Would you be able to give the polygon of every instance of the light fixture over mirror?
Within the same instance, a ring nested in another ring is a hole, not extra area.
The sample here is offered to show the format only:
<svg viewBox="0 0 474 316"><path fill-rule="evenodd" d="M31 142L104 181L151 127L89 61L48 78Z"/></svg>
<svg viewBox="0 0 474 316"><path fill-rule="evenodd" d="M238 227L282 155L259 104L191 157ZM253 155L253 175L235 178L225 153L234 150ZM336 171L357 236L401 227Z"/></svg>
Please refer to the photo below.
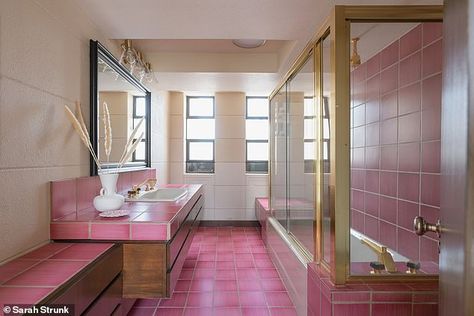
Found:
<svg viewBox="0 0 474 316"><path fill-rule="evenodd" d="M256 48L263 46L266 42L266 40L258 39L235 39L231 42L235 45L241 48L249 49Z"/></svg>
<svg viewBox="0 0 474 316"><path fill-rule="evenodd" d="M119 61L120 64L129 68L130 72L142 83L149 83L149 84L157 82L157 80L152 70L151 64L144 59L143 54L132 46L132 40L128 39L121 44L122 52Z"/></svg>

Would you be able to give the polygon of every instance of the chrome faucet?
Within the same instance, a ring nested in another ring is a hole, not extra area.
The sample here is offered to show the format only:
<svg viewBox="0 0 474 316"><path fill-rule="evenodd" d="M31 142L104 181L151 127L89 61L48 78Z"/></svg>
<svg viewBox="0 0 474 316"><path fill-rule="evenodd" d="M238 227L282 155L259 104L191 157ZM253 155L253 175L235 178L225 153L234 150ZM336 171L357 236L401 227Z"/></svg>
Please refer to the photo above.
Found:
<svg viewBox="0 0 474 316"><path fill-rule="evenodd" d="M361 242L367 245L372 250L377 254L379 263L382 263L386 271L390 273L395 273L398 271L396 267L395 263L391 254L387 249L387 247L379 245L368 239L362 238Z"/></svg>
<svg viewBox="0 0 474 316"><path fill-rule="evenodd" d="M136 197L134 196L138 195L141 190L142 187L145 186L145 191L149 191L154 189L157 182L157 179L155 178L150 178L137 185L133 185L131 189L131 190L128 191L128 197L131 198Z"/></svg>

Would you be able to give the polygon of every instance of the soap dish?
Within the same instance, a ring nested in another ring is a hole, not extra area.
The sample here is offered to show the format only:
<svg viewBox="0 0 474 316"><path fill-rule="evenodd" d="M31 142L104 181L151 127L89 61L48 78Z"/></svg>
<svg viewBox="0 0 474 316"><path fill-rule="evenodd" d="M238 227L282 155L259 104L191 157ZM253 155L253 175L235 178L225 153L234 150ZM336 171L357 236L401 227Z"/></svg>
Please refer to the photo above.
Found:
<svg viewBox="0 0 474 316"><path fill-rule="evenodd" d="M112 210L110 211L105 211L100 213L99 216L109 218L117 217L128 216L130 212L129 210Z"/></svg>

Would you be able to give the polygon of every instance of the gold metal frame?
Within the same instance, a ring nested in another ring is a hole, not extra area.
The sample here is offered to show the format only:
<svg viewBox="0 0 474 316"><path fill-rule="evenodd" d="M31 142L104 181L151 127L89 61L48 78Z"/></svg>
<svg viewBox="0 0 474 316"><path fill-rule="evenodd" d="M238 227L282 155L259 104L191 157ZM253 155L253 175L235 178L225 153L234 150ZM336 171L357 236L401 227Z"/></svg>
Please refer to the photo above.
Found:
<svg viewBox="0 0 474 316"><path fill-rule="evenodd" d="M419 281L438 280L438 275L407 275L401 274L360 276L350 275L350 100L350 24L360 22L443 22L443 6L434 5L422 6L399 6L371 5L369 6L336 6L320 28L270 95L268 100L271 100L292 75L299 69L310 53L314 51L314 78L315 104L317 104L317 146L316 153L317 160L315 182L316 210L315 235L315 261L320 263L330 273L332 281L336 284L342 284L353 281L377 282L384 281L400 282L405 281ZM330 202L334 209L331 215L331 235L333 248L330 262L324 262L322 255L323 248L322 219L322 183L323 178L322 159L322 90L321 40L328 34L331 44L331 90L330 107L332 115L330 119L331 136L330 145L331 149L330 162L331 166L334 170L333 181L334 190Z"/></svg>

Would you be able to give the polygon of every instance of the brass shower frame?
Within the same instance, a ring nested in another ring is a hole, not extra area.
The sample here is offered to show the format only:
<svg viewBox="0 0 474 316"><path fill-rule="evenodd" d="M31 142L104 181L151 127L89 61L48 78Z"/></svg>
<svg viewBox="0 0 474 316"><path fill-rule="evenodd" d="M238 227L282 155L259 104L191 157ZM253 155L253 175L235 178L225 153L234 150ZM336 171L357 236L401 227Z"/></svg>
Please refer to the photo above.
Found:
<svg viewBox="0 0 474 316"><path fill-rule="evenodd" d="M314 60L314 79L315 103L317 106L316 145L315 202L315 239L314 260L324 268L330 274L332 282L339 285L354 281L377 282L433 281L439 278L435 275L408 275L404 274L359 276L350 274L350 93L350 27L351 23L430 22L443 22L443 6L439 5L404 6L382 5L356 6L341 6L334 7L330 14L288 71L270 95L270 101L301 66L312 52ZM331 248L331 260L327 262L323 260L322 207L323 190L322 137L322 42L327 36L330 40L331 70L330 76L331 80L330 116L330 157L332 194L329 202L331 206L331 226L330 230ZM270 189L272 182L270 171ZM269 194L271 202L271 189Z"/></svg>

